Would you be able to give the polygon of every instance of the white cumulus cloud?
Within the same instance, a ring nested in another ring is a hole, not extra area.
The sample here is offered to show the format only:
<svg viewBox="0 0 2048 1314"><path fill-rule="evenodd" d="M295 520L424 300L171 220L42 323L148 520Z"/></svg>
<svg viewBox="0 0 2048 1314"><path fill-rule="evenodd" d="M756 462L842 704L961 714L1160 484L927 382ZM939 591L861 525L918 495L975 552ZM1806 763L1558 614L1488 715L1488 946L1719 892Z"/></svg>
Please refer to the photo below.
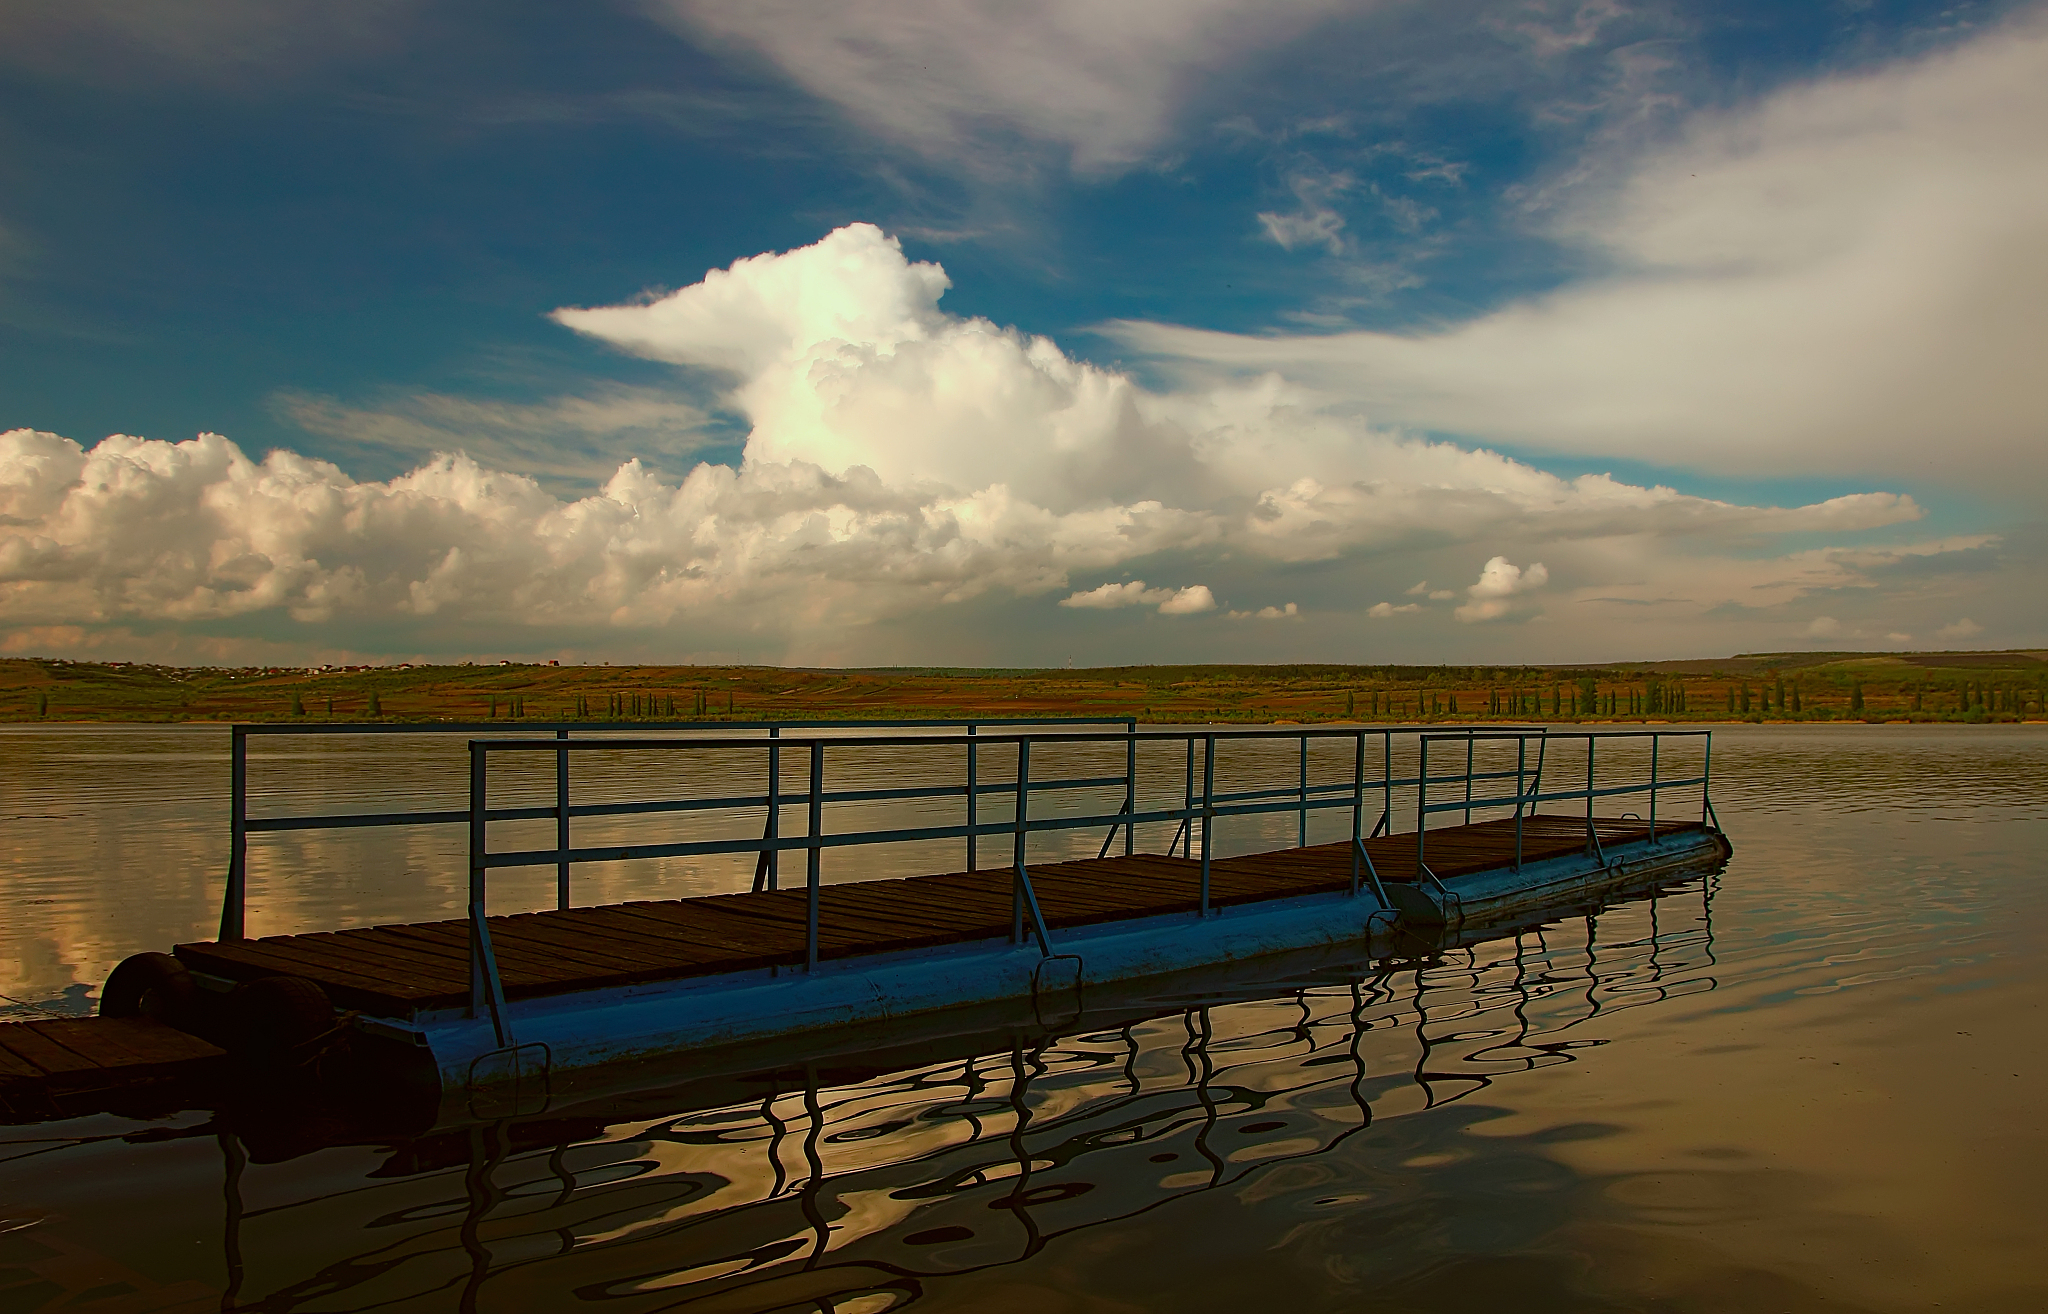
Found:
<svg viewBox="0 0 2048 1314"><path fill-rule="evenodd" d="M1153 606L1164 615L1188 615L1213 610L1217 603L1207 586L1195 585L1176 590L1171 588L1148 588L1142 579L1121 583L1107 583L1090 590L1076 592L1060 602L1061 607L1107 610L1136 606Z"/></svg>
<svg viewBox="0 0 2048 1314"><path fill-rule="evenodd" d="M1844 633L1844 627L1836 617L1822 615L1814 618L1807 626L1805 632L1808 637L1827 639L1841 637Z"/></svg>
<svg viewBox="0 0 2048 1314"><path fill-rule="evenodd" d="M701 406L658 392L614 392L520 407L432 397L370 413L315 399L286 399L311 423L386 451L441 447L400 476L376 482L288 450L253 458L217 434L177 442L117 435L91 446L31 429L0 434L0 630L242 622L247 630L445 648L477 633L687 636L692 648L796 661L847 654L864 626L921 618L977 599L1066 597L1069 606L1146 605L1173 616L1218 610L1211 588L1109 584L1075 593L1074 579L1149 567L1181 574L1448 552L1483 541L1577 555L1573 573L1619 596L1647 563L1679 559L1708 592L1692 608L1842 587L1896 566L1902 550L1826 549L1758 565L1759 536L1858 532L1918 518L1910 497L1870 491L1802 507L1746 506L1593 475L1565 479L1497 454L1391 433L1321 409L1279 378L1161 391L1069 355L1052 341L940 309L948 278L870 225L850 225L803 249L749 257L670 294L625 305L560 310L560 322L617 348L716 377L721 395ZM644 443L671 459L702 440L701 419L719 404L740 416L747 437L738 467L705 463L672 475L630 457ZM1715 574L1696 565L1704 548L1741 542L1750 564ZM1484 574L1461 610L1476 615L1502 599ZM1516 577L1522 591L1541 583L1534 566ZM531 477L554 471L568 495ZM557 440L574 456L544 457Z"/></svg>
<svg viewBox="0 0 2048 1314"><path fill-rule="evenodd" d="M1179 590L1158 607L1162 615L1191 615L1215 610L1218 605L1210 589L1203 585L1192 585Z"/></svg>
<svg viewBox="0 0 2048 1314"><path fill-rule="evenodd" d="M1549 580L1547 568L1541 563L1533 563L1526 570L1516 566L1502 556L1494 556L1484 564L1479 579L1466 591L1470 600L1456 609L1454 614L1458 620L1470 623L1499 619L1512 613L1514 598L1543 587Z"/></svg>

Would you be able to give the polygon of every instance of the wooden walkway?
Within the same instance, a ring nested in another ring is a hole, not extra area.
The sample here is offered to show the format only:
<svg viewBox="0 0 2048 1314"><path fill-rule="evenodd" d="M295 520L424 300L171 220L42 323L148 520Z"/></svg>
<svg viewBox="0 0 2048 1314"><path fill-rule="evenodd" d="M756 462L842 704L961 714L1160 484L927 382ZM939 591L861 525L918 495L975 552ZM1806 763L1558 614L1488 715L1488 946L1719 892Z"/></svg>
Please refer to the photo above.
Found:
<svg viewBox="0 0 2048 1314"><path fill-rule="evenodd" d="M72 1115L104 1109L122 1101L146 1101L157 1093L181 1090L210 1076L227 1059L224 1051L206 1041L144 1017L92 1017L0 1023L0 1116L12 1120Z"/></svg>
<svg viewBox="0 0 2048 1314"><path fill-rule="evenodd" d="M507 997L514 999L800 963L805 957L805 891L782 890L494 916L488 921ZM176 955L192 970L236 980L275 974L299 975L320 983L336 1006L389 1016L466 1003L469 987L468 922L456 920L176 946ZM820 891L820 955L829 959L1006 937L1012 925L1012 871L1000 869L830 885ZM1189 859L1141 855L1034 865L1030 872L1042 912L1052 930L1192 910L1198 905L1200 863ZM1352 862L1349 841L1213 861L1210 902L1219 908L1349 887ZM1430 831L1425 859L1445 882L1512 864L1515 828L1512 819ZM1584 818L1535 817L1524 820L1524 862L1578 853L1585 848ZM1368 841L1368 850L1383 882L1415 880L1413 833ZM1648 827L1639 821L1597 821L1603 845L1647 838ZM1698 829L1697 823L1665 823L1659 833Z"/></svg>

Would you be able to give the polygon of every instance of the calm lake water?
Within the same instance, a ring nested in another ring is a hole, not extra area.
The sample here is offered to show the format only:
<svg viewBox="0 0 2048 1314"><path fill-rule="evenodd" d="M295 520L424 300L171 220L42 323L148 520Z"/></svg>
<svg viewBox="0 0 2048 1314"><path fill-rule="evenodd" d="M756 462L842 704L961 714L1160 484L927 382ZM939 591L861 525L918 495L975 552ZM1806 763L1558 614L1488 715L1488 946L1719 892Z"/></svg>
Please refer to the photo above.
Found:
<svg viewBox="0 0 2048 1314"><path fill-rule="evenodd" d="M106 1115L0 1133L0 1310L246 1308L269 1310L1037 1310L2033 1310L2048 1307L2041 1044L2048 931L2048 727L1736 727L1715 737L1715 804L1737 852L1715 879L1398 963L1176 999L1049 1037L965 1037L945 1052L638 1095L533 1121L316 1150L320 1128L240 1125L197 1112L145 1123ZM226 734L210 727L0 729L0 798L9 903L0 956L11 1011L77 1011L120 956L211 933L225 848ZM252 931L451 914L461 885L460 827L269 845L253 857ZM294 788L340 806L441 789L430 769L360 750L280 760L279 812ZM652 874L596 873L584 897L710 888L731 874L675 866Z"/></svg>

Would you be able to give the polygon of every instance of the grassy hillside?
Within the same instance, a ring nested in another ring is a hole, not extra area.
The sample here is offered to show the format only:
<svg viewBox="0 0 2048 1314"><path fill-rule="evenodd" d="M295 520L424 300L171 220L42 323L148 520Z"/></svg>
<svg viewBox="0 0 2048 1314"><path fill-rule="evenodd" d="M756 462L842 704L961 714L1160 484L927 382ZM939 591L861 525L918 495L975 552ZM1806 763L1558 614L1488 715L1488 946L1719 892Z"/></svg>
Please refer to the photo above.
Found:
<svg viewBox="0 0 2048 1314"><path fill-rule="evenodd" d="M1134 716L1145 721L1510 720L1649 721L1786 720L2011 720L2040 718L2048 695L2048 652L1904 654L1785 653L1601 667L1198 666L1033 670L898 669L824 670L748 667L494 665L220 669L28 659L0 660L0 721L555 720L725 720L1087 715Z"/></svg>

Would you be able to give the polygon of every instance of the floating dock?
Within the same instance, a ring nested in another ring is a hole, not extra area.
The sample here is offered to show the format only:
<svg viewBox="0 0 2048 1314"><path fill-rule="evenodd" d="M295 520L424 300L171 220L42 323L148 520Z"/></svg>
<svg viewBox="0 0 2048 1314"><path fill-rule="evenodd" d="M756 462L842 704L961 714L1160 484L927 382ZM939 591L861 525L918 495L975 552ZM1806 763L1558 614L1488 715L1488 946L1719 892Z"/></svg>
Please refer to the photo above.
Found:
<svg viewBox="0 0 2048 1314"><path fill-rule="evenodd" d="M507 1002L806 966L807 891L784 889L492 916L486 921ZM375 1017L408 1019L469 1006L470 924L457 920L177 945L174 954L192 971L233 983L286 973L316 982L336 1006ZM827 885L820 892L819 958L831 962L1010 941L1014 870L1007 868ZM1054 933L1196 916L1202 863L1158 854L1034 864L1029 874L1045 924ZM1350 893L1354 876L1350 842L1214 860L1210 869L1211 914L1257 911L1309 896ZM1477 878L1513 870L1515 822L1495 820L1432 832L1430 868L1469 916L1498 917L1506 893ZM1654 848L1644 822L1603 820L1594 824L1611 863L1593 871L1611 877L1613 863L1643 862L1715 847L1700 822L1664 824ZM1587 848L1585 823L1567 817L1527 817L1521 866L1533 870L1559 859L1576 874ZM1413 836L1386 836L1364 842L1379 881L1388 887L1417 884ZM1560 893L1515 881L1516 906Z"/></svg>
<svg viewBox="0 0 2048 1314"><path fill-rule="evenodd" d="M892 734L826 733L823 727L693 727L697 733L648 736L645 727L540 727L548 736L471 738L468 808L355 816L249 817L247 736L350 727L236 727L234 862L218 939L137 958L107 1012L153 1011L233 1049L299 1052L342 1024L429 1069L446 1101L511 1090L507 1111L535 1113L568 1073L808 1035L827 1045L906 1018L1008 1003L1051 1023L1077 1012L1084 992L1315 949L1367 952L1394 936L1429 935L1702 873L1728 857L1707 796L1710 742L1704 733L1341 727L1162 730L1096 726L925 726ZM470 828L467 918L248 938L243 933L249 834L341 826L458 824ZM570 876L579 863L754 857L752 889L689 898L574 907ZM961 869L884 879L824 880L848 849L964 840ZM559 907L507 915L488 912L489 875L506 867L555 867ZM572 797L572 763L591 753L611 761L608 777L666 781L661 796ZM493 838L531 838L552 825L552 847L508 847ZM575 825L605 827L601 842L576 842ZM1000 866L979 859L996 844L1008 849ZM784 860L801 859L803 876L785 881ZM552 798L533 769L554 766Z"/></svg>
<svg viewBox="0 0 2048 1314"><path fill-rule="evenodd" d="M145 1016L68 1018L0 1023L0 1119L21 1123L113 1109L177 1108L196 1095L203 1095L228 1063L228 1052L206 1040Z"/></svg>

